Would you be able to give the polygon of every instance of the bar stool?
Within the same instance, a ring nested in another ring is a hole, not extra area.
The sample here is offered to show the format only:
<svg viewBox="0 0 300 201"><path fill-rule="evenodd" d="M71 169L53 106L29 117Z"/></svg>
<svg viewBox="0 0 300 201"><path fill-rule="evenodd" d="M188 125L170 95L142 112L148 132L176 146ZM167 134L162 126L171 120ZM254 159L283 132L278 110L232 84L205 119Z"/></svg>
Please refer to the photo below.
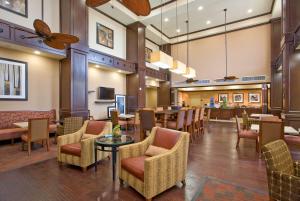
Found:
<svg viewBox="0 0 300 201"><path fill-rule="evenodd" d="M192 128L193 114L194 110L192 109L188 109L186 112L186 118L185 125L184 127L186 132L188 132L192 134L193 132Z"/></svg>
<svg viewBox="0 0 300 201"><path fill-rule="evenodd" d="M155 119L155 114L154 110L144 109L143 109L139 111L140 121L140 141L144 140L146 137L146 135L147 131L151 132L152 128L155 127L156 124Z"/></svg>
<svg viewBox="0 0 300 201"><path fill-rule="evenodd" d="M177 115L177 117L176 121L170 120L167 121L167 128L175 130L184 130L184 126L185 116L186 111L184 110L180 110Z"/></svg>
<svg viewBox="0 0 300 201"><path fill-rule="evenodd" d="M195 111L193 117L192 123L193 135L191 135L191 138L193 142L193 138L197 136L196 135L200 134L200 127L196 125L199 124L199 118L200 112L200 108L195 108Z"/></svg>

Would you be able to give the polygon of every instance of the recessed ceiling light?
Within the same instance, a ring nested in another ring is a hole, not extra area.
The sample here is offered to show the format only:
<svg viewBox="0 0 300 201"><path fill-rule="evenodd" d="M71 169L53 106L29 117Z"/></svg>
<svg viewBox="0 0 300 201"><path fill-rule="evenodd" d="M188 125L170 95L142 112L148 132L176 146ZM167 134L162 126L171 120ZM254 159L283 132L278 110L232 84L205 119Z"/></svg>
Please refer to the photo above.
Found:
<svg viewBox="0 0 300 201"><path fill-rule="evenodd" d="M95 67L99 68L100 66L99 65L95 65Z"/></svg>
<svg viewBox="0 0 300 201"><path fill-rule="evenodd" d="M249 10L246 12L251 13L254 11L252 9L247 9Z"/></svg>
<svg viewBox="0 0 300 201"><path fill-rule="evenodd" d="M178 34L181 30L180 29L176 29L176 31Z"/></svg>
<svg viewBox="0 0 300 201"><path fill-rule="evenodd" d="M203 10L203 6L199 6L198 8L199 12L201 10Z"/></svg>
<svg viewBox="0 0 300 201"><path fill-rule="evenodd" d="M117 71L120 73L123 71L119 70Z"/></svg>
<svg viewBox="0 0 300 201"><path fill-rule="evenodd" d="M42 53L39 51L34 51L35 54L40 55Z"/></svg>
<svg viewBox="0 0 300 201"><path fill-rule="evenodd" d="M7 0L5 2L5 4L9 5L11 3Z"/></svg>
<svg viewBox="0 0 300 201"><path fill-rule="evenodd" d="M209 24L211 24L211 22L212 21L208 20L206 22L207 26Z"/></svg>
<svg viewBox="0 0 300 201"><path fill-rule="evenodd" d="M167 18L165 18L164 21L167 22L170 20Z"/></svg>

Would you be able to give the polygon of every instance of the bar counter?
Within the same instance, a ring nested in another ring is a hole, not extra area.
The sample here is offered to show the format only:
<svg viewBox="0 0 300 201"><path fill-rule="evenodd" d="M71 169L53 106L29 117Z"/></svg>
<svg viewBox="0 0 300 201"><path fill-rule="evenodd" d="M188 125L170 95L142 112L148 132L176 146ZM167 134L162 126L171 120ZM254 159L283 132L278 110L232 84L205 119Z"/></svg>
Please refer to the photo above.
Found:
<svg viewBox="0 0 300 201"><path fill-rule="evenodd" d="M246 111L249 116L253 113L262 113L262 108L246 107L247 108L206 108L206 114L208 110L209 109L211 109L210 119L214 119L229 120L233 118L237 115L238 117L242 117L243 110L244 111Z"/></svg>

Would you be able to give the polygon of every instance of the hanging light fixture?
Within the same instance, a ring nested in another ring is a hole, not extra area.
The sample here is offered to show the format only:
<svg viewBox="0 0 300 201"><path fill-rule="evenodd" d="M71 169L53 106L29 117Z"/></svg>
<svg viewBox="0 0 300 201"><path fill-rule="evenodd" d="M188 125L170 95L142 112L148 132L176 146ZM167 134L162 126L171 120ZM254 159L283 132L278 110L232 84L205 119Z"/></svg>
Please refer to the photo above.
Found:
<svg viewBox="0 0 300 201"><path fill-rule="evenodd" d="M156 51L154 51L151 53L151 57L150 60L152 64L161 68L166 69L170 69L173 65L173 58L169 55L160 50ZM164 6L161 6L161 44L162 46L162 31L163 33L162 26L162 7ZM162 5L162 0L161 1L161 5Z"/></svg>
<svg viewBox="0 0 300 201"><path fill-rule="evenodd" d="M189 1L187 0L187 22L186 20L187 28L187 65L185 73L182 75L185 77L191 79L196 77L196 73L195 69L189 66L189 7L188 3Z"/></svg>
<svg viewBox="0 0 300 201"><path fill-rule="evenodd" d="M173 66L169 69L170 71L175 73L178 74L185 74L186 70L186 65L178 60L173 58ZM177 40L178 43L178 29L179 31L178 22L178 9L177 0L176 1L176 26ZM178 59L178 44L176 47L176 56Z"/></svg>

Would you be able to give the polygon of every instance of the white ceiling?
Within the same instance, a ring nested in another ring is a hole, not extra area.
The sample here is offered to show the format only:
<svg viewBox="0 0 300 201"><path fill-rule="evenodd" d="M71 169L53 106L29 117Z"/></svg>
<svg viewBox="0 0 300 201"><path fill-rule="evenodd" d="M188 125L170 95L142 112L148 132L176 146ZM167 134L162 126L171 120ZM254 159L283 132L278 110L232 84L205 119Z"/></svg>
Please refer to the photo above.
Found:
<svg viewBox="0 0 300 201"><path fill-rule="evenodd" d="M228 8L227 17L229 23L265 14L266 15L270 14L274 0L188 0L190 24L190 32L205 30L224 24L224 15L223 8ZM161 7L151 11L150 15L145 17L139 17L137 16L127 9L120 3L116 0L113 0L108 3L97 8L108 15L117 20L125 25L127 25L136 21L140 21L147 26L146 37L159 44L160 44L160 38L161 34L156 30L149 26L153 25L161 31ZM176 1L168 0L162 0L162 2L167 4L162 8L163 12L162 32L169 37L165 38L164 42L174 42L174 37L171 41L170 38L177 36L176 27ZM178 8L178 26L180 29L179 35L187 33L186 24L185 22L187 18L187 0L177 0ZM151 6L152 8L160 5L161 0L150 0ZM276 0L275 6L274 10L278 13L278 5L281 0ZM278 17L278 14L274 16L274 14L268 16L268 20L272 17ZM203 10L198 10L199 5L203 7ZM165 17L169 19L169 22L164 22ZM266 20L262 21L256 22L254 24L262 23ZM248 13L248 9L252 9L252 13ZM210 24L205 23L209 20Z"/></svg>

